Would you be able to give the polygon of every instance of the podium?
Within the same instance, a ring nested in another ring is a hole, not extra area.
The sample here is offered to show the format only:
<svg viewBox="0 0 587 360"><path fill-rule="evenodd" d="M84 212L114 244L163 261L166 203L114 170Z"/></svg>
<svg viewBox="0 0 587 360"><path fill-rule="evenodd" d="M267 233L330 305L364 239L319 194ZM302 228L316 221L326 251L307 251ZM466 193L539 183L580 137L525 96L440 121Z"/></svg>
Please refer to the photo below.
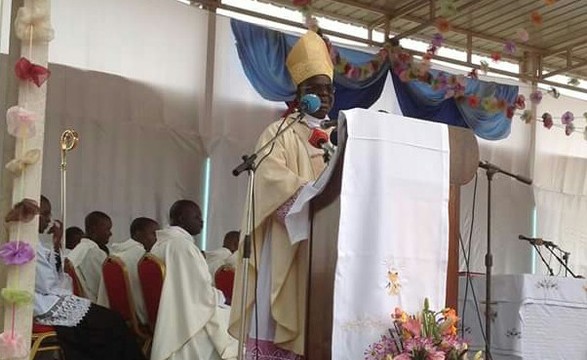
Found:
<svg viewBox="0 0 587 360"><path fill-rule="evenodd" d="M309 255L310 259L306 329L306 358L310 360L332 359L333 303L339 232L338 226L341 210L340 196L347 140L347 126L343 119L339 122L338 135L338 148L325 173L328 178L320 180L326 183L322 192L313 199L310 204L311 230ZM459 228L460 186L469 182L475 175L479 160L477 141L472 130L448 126L450 154L450 181L448 206L449 228L448 232L449 240L449 255L446 292L447 305L456 309L458 289L458 260L459 250L458 246Z"/></svg>

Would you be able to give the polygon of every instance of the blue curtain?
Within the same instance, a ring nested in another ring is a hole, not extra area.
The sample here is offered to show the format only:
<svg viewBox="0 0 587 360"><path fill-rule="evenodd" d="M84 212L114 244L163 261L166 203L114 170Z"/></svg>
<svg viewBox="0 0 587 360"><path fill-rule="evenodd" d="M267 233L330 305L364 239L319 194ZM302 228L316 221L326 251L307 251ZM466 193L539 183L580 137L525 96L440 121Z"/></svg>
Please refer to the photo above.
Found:
<svg viewBox="0 0 587 360"><path fill-rule="evenodd" d="M368 108L381 96L387 75L391 72L397 99L404 115L444 123L451 125L470 128L480 137L491 140L503 139L509 135L511 127L511 120L507 118L503 112L490 113L479 108L471 108L466 101L456 101L452 98L445 99L446 90L435 90L428 84L419 81L403 82L390 70L390 66L387 62L369 78L361 80L350 79L342 75L335 75L334 84L336 89L335 104L329 115L332 119L337 117L339 111L357 107ZM290 101L294 99L296 89L285 66L286 56L299 37L264 28L250 23L231 19L231 27L236 40L237 51L245 73L252 85L263 98L273 101ZM476 94L480 98L492 95L506 100L509 105L514 103L518 93L518 87L468 79L464 95ZM375 55L363 52L337 47L338 53L350 63L360 66L374 59ZM437 71L431 70L437 76Z"/></svg>
<svg viewBox="0 0 587 360"><path fill-rule="evenodd" d="M487 112L480 107L474 108L470 107L466 101L456 101L452 98L445 99L446 90L434 90L429 84L419 81L402 82L395 73L391 72L396 93L400 107L405 116L445 123L451 125L470 128L480 137L489 140L496 140L506 138L510 133L512 120L507 118L504 112ZM480 98L492 96L505 100L510 106L514 103L518 94L518 86L504 85L472 79L468 79L465 91L466 96L475 94ZM439 71L431 70L433 76L438 76Z"/></svg>
<svg viewBox="0 0 587 360"><path fill-rule="evenodd" d="M285 63L288 52L297 41L299 37L285 34L242 21L231 19L231 27L236 40L236 47L245 73L252 85L263 98L274 101L289 101L295 98L296 88L287 71ZM336 89L335 102L329 116L335 119L340 111L357 107L368 108L377 101L381 95L389 69L388 65L382 67L369 78L361 81L355 81L342 76L335 76L334 85ZM336 47L341 56L354 64L359 64L367 63L373 58L372 54Z"/></svg>

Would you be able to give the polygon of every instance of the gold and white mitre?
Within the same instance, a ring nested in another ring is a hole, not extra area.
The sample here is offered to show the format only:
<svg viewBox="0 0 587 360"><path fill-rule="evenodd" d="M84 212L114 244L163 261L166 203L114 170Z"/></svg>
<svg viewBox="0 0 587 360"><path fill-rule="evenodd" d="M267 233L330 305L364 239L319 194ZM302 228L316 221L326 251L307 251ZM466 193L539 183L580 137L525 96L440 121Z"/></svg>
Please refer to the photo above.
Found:
<svg viewBox="0 0 587 360"><path fill-rule="evenodd" d="M327 75L332 81L333 77L333 66L326 43L318 34L313 31L309 31L299 39L288 54L286 61L286 65L293 81L297 85L307 79L317 75Z"/></svg>

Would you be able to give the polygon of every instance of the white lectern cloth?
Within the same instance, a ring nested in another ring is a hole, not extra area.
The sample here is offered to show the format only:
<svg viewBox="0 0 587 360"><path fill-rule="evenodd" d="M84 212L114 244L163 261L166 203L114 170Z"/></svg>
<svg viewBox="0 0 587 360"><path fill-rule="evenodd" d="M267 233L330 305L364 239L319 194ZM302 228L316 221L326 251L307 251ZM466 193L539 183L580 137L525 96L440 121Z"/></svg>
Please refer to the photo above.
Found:
<svg viewBox="0 0 587 360"><path fill-rule="evenodd" d="M332 359L364 359L364 351L391 327L391 315L397 306L409 312L421 310L425 297L429 298L431 307L438 310L444 308L448 254L448 213L450 164L448 130L446 125L360 109L354 109L340 113L346 118L348 130L340 199L341 207L335 284Z"/></svg>

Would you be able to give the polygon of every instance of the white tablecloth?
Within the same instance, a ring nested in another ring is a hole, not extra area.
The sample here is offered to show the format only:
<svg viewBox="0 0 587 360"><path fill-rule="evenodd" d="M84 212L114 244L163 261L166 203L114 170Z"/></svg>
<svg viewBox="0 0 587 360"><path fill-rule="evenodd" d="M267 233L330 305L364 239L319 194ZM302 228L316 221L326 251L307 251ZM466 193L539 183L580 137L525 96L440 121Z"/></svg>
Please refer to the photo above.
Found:
<svg viewBox="0 0 587 360"><path fill-rule="evenodd" d="M492 277L492 353L494 360L506 359L543 360L587 360L587 280L581 279L539 276L527 275L497 275ZM471 340L472 349L484 349L484 342L481 329L485 329L485 276L471 278L478 302L481 322L479 322L470 286L463 313L466 277L461 277L459 287L459 311L465 327L464 337Z"/></svg>

